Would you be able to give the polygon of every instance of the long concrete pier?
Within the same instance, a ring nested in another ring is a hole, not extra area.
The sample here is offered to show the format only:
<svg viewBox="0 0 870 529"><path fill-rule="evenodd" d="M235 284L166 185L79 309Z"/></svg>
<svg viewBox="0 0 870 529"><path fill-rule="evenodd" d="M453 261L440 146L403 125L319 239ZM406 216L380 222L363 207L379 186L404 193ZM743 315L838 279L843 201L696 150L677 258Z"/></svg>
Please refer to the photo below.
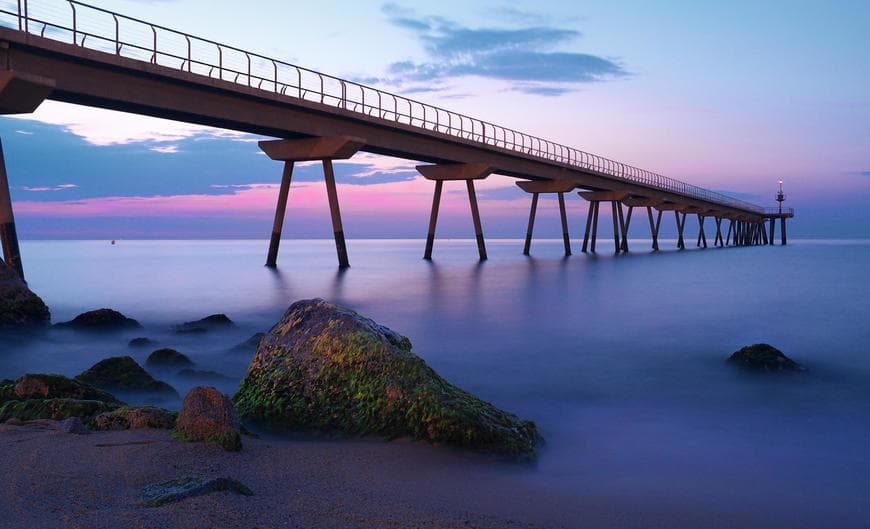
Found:
<svg viewBox="0 0 870 529"><path fill-rule="evenodd" d="M284 164L267 265L276 265L294 162L313 159L323 163L339 263L343 267L349 264L331 160L345 159L360 151L392 156L431 164L417 166L422 175L434 181L435 192L424 256L431 259L442 186L445 181L465 180L481 260L487 257L473 181L493 173L518 178L520 186L532 195L532 207L524 251L528 253L540 193L556 193L559 199L566 255L571 253L564 199L575 188L590 203L583 248L595 252L600 202L610 202L613 215L615 252L628 252L628 232L634 207L647 208L654 250L658 249L658 235L663 211L673 211L680 236L678 246L683 249L687 214L697 216L700 227L698 244L706 247L705 219L712 217L717 227L716 246L759 244L773 240L773 226L767 234L766 221L780 218L783 245L785 241L785 221L794 211L775 211L565 145L306 68L72 0L20 0L16 9L0 9L0 113L30 113L46 99L140 114L279 138L274 142L260 143L267 155ZM728 221L728 237L721 238L721 222Z"/></svg>

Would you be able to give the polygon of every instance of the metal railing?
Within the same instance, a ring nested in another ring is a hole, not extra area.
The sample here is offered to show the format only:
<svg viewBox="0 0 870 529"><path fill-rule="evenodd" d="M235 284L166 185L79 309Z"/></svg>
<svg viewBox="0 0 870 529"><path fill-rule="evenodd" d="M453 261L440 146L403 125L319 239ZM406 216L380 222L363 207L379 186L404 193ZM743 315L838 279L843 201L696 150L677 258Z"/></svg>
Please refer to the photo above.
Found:
<svg viewBox="0 0 870 529"><path fill-rule="evenodd" d="M144 21L74 0L2 0L0 4L0 25L75 45L230 82L296 99L320 104L390 122L400 124L573 168L696 199L761 214L763 207L597 155L371 87Z"/></svg>
<svg viewBox="0 0 870 529"><path fill-rule="evenodd" d="M794 207L783 208L780 212L780 208L776 207L767 207L763 209L763 215L778 215L780 214L790 216L794 216Z"/></svg>

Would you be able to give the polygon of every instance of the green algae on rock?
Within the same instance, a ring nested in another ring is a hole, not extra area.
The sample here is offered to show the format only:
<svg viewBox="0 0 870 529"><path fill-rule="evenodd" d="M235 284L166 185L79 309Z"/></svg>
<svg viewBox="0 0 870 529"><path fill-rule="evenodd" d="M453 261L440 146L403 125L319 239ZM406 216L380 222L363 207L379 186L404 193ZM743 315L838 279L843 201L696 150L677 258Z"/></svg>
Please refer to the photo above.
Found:
<svg viewBox="0 0 870 529"><path fill-rule="evenodd" d="M168 384L155 379L146 371L130 356L121 356L108 358L100 361L90 368L75 377L79 381L110 391L129 391L153 393L168 397L179 397L177 391Z"/></svg>
<svg viewBox="0 0 870 529"><path fill-rule="evenodd" d="M241 417L269 427L316 431L338 431L354 435L379 435L391 438L405 436L517 457L533 457L540 438L533 422L520 420L514 415L501 410L446 381L411 351L412 346L407 338L350 310L318 299L295 302L262 341L234 400Z"/></svg>
<svg viewBox="0 0 870 529"><path fill-rule="evenodd" d="M774 372L782 372L803 371L805 368L796 362L790 359L783 352L768 344L762 343L744 347L734 353L729 357L728 361L739 366L757 371Z"/></svg>
<svg viewBox="0 0 870 529"><path fill-rule="evenodd" d="M120 430L145 428L166 429L173 429L178 413L153 406L123 406L112 411L102 413L94 417L91 423L92 428L96 430Z"/></svg>
<svg viewBox="0 0 870 529"><path fill-rule="evenodd" d="M115 403L109 403L101 401L63 398L47 399L9 400L0 405L0 422L4 422L12 418L24 421L43 419L61 420L70 417L79 417L88 425L96 415L116 409L119 405Z"/></svg>
<svg viewBox="0 0 870 529"><path fill-rule="evenodd" d="M25 400L36 399L40 400L60 398L83 400L95 400L110 403L122 404L113 395L80 381L56 374L26 374L15 380L0 385L0 403L9 400Z"/></svg>
<svg viewBox="0 0 870 529"><path fill-rule="evenodd" d="M0 329L9 329L47 325L50 320L50 311L41 298L35 294L27 287L26 283L19 278L13 269L0 258Z"/></svg>

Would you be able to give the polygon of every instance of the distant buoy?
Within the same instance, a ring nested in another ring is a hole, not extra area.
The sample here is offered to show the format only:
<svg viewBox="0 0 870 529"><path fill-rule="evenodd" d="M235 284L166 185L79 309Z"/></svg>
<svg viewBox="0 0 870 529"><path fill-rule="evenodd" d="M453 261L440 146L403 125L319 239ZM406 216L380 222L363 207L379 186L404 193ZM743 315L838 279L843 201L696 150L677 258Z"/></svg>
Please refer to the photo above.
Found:
<svg viewBox="0 0 870 529"><path fill-rule="evenodd" d="M111 243L111 245L116 245L116 241L114 240L112 240Z"/></svg>

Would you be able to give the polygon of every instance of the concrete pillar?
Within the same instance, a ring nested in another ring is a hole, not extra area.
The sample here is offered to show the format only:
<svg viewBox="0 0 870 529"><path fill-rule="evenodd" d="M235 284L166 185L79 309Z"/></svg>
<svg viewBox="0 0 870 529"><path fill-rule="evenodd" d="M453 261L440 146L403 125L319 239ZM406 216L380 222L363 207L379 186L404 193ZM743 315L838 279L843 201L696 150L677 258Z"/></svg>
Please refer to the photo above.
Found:
<svg viewBox="0 0 870 529"><path fill-rule="evenodd" d="M786 220L786 217L781 217L781 245L785 246L787 243Z"/></svg>
<svg viewBox="0 0 870 529"><path fill-rule="evenodd" d="M563 240L565 249L565 256L571 256L571 251L566 209L564 197L564 193L573 190L576 185L570 181L554 180L539 180L535 181L520 181L515 184L526 192L532 194L532 201L529 221L523 255L529 255L535 218L539 195L542 193L547 194L557 194L561 220ZM588 239L589 222L587 219L587 237Z"/></svg>
<svg viewBox="0 0 870 529"><path fill-rule="evenodd" d="M290 185L294 166L294 162L290 161L285 161L276 209L271 240L267 257L266 267L276 267L278 253L283 227Z"/></svg>
<svg viewBox="0 0 870 529"><path fill-rule="evenodd" d="M563 192L558 193L558 197L560 212L562 228L565 256L569 256L572 255L566 209L564 196Z"/></svg>
<svg viewBox="0 0 870 529"><path fill-rule="evenodd" d="M474 181L488 177L494 169L486 163L451 163L446 164L421 165L416 167L419 173L427 179L435 181L435 190L426 247L424 254L424 259L431 259L438 213L443 181L465 181L467 189L472 217L480 260L487 260L487 255L478 205L475 192Z"/></svg>
<svg viewBox="0 0 870 529"><path fill-rule="evenodd" d="M2 249L5 262L14 270L23 281L24 277L23 266L20 253L19 245L12 207L10 190L2 146L2 142L0 142L0 242L2 242Z"/></svg>
<svg viewBox="0 0 870 529"><path fill-rule="evenodd" d="M278 252L294 163L304 161L318 161L322 163L339 265L342 269L348 267L349 263L341 217L332 161L336 159L349 159L366 143L363 139L347 136L336 136L334 137L318 137L299 139L269 140L259 142L259 146L267 156L274 160L284 162L284 166L269 251L266 266L276 266Z"/></svg>

